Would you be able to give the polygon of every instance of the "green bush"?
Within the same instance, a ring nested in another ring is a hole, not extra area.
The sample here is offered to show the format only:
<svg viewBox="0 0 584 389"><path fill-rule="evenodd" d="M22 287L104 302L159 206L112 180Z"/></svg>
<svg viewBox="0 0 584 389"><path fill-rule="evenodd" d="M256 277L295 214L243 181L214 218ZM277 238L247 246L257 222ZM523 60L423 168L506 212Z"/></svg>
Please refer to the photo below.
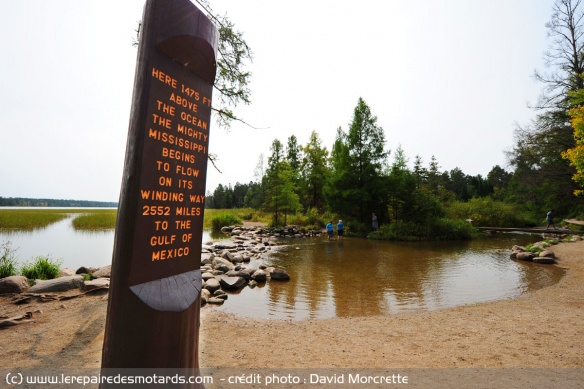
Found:
<svg viewBox="0 0 584 389"><path fill-rule="evenodd" d="M531 224L527 219L517 211L515 206L486 197L484 198L474 198L466 202L455 202L450 204L446 212L448 219L461 220L471 219L474 226L489 227L524 227Z"/></svg>
<svg viewBox="0 0 584 389"><path fill-rule="evenodd" d="M17 268L16 266L17 262L15 254L16 249L11 249L11 244L8 240L8 242L3 242L0 246L0 278L3 278L15 275L17 274Z"/></svg>
<svg viewBox="0 0 584 389"><path fill-rule="evenodd" d="M53 260L49 257L42 257L40 256L33 259L33 263L25 263L21 270L21 274L31 280L39 279L44 280L57 278L60 273L60 269L61 261L57 261Z"/></svg>
<svg viewBox="0 0 584 389"><path fill-rule="evenodd" d="M219 231L222 227L227 226L241 224L242 220L235 215L230 213L220 214L216 215L211 219L212 225L212 229L215 231Z"/></svg>
<svg viewBox="0 0 584 389"><path fill-rule="evenodd" d="M466 240L471 239L477 235L477 231L470 224L463 221L438 218L425 223L403 222L399 222L387 224L383 224L377 232L369 234L369 238L377 239L401 241L438 240Z"/></svg>

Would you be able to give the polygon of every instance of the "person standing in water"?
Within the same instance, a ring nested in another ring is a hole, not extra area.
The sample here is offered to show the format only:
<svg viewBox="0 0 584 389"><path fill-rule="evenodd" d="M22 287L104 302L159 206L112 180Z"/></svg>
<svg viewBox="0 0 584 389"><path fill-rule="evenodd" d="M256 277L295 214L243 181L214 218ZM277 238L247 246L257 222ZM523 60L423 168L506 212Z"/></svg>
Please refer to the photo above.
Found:
<svg viewBox="0 0 584 389"><path fill-rule="evenodd" d="M328 240L334 240L334 227L332 223L332 221L328 221L330 222L326 225L326 229L328 234Z"/></svg>
<svg viewBox="0 0 584 389"><path fill-rule="evenodd" d="M342 221L343 220L339 220L338 224L337 225L337 233L340 241L341 240L343 239L344 231L344 225Z"/></svg>

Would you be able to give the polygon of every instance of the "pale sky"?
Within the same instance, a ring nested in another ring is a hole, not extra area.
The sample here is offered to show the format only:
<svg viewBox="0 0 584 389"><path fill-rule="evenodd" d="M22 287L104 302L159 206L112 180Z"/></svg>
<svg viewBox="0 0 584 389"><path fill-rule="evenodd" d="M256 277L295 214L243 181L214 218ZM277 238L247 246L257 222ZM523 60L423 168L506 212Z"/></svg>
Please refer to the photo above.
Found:
<svg viewBox="0 0 584 389"><path fill-rule="evenodd" d="M526 124L536 115L527 103L535 103L543 87L533 79L534 69L545 70L542 58L550 43L545 26L550 17L553 0L363 0L356 2L337 0L299 0L292 2L260 0L210 0L214 11L229 16L254 51L254 61L250 64L252 104L236 109L236 113L259 130L235 122L229 132L211 123L210 152L218 154L221 174L208 165L207 192L219 185L251 182L260 153L267 157L274 138L284 143L293 133L303 146L314 129L330 151L339 125L346 131L360 96L370 106L386 136L387 148L394 151L400 144L411 161L419 154L427 166L433 154L443 171L460 167L465 174L486 176L494 165L506 166L504 151L512 146L515 123ZM0 196L111 201L118 201L129 120L137 50L132 44L138 20L142 18L144 0L24 0L0 2Z"/></svg>

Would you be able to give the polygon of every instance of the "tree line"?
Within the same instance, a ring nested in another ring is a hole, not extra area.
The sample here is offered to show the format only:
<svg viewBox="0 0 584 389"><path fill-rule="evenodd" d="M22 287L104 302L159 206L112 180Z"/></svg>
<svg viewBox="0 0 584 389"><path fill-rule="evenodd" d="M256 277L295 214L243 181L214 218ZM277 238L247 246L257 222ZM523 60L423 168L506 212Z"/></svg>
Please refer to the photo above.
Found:
<svg viewBox="0 0 584 389"><path fill-rule="evenodd" d="M11 197L6 198L0 196L0 206L10 206L43 207L118 207L118 202L107 202L84 200L47 199L42 199Z"/></svg>
<svg viewBox="0 0 584 389"><path fill-rule="evenodd" d="M299 212L323 215L337 215L347 220L353 231L367 232L372 213L377 215L382 223L427 223L434 219L445 216L444 204L489 196L495 199L504 199L512 174L496 165L487 176L465 174L459 167L449 171L441 171L438 162L434 156L426 166L421 157L416 156L412 168L403 149L398 145L391 161L383 130L377 123L377 118L363 99L359 97L348 131L338 128L335 141L330 150L324 146L317 132L313 130L307 143L301 146L295 134L289 137L285 145L278 139L273 140L267 160L261 154L255 172L255 180L246 184L218 185L213 192L207 194L206 207L222 209L248 207L273 212L275 224L286 224L289 216Z"/></svg>

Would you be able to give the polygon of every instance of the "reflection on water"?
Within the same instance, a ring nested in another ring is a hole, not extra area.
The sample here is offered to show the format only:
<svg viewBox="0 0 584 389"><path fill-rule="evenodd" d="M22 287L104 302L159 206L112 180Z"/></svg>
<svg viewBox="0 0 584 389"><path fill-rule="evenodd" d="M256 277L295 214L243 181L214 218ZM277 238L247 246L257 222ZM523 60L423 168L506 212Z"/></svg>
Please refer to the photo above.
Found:
<svg viewBox="0 0 584 389"><path fill-rule="evenodd" d="M554 266L512 261L508 257L513 244L525 245L541 239L537 236L501 234L477 240L458 242L418 242L414 243L386 242L352 238L330 242L323 238L283 241L287 245L270 260L272 264L287 269L292 279L287 282L269 282L254 289L246 288L230 295L224 306L203 308L232 312L249 317L297 320L319 318L381 315L420 310L433 310L468 304L516 297L520 295L558 282L565 271ZM46 228L30 231L0 231L0 242L10 241L20 263L30 261L33 257L50 255L54 259L63 259L62 266L76 269L81 266L100 267L111 263L114 235L114 231L81 232L73 230L70 218L53 224ZM211 241L211 235L204 233L203 242ZM249 266L259 265L253 262Z"/></svg>
<svg viewBox="0 0 584 389"><path fill-rule="evenodd" d="M111 264L114 239L114 230L97 231L77 230L73 228L72 221L75 215L71 214L68 218L52 224L45 228L40 228L29 231L17 230L0 230L0 242L10 241L12 249L17 249L16 253L19 263L30 262L35 256L49 256L55 260L62 260L62 267L77 269L82 266L97 268ZM209 241L210 237L208 233L203 233L203 242Z"/></svg>
<svg viewBox="0 0 584 389"><path fill-rule="evenodd" d="M251 289L247 288L240 293L231 295L225 304L217 309L250 317L299 320L303 319L381 315L420 310L432 310L468 304L516 297L530 291L554 284L562 277L564 271L558 267L516 262L509 259L510 248L515 244L525 244L536 241L538 237L523 235L500 235L479 240L459 242L421 242L415 243L385 242L353 238L331 242L320 239L314 239L291 241L290 245L272 260L273 264L285 268L291 276L290 282L270 282L261 288Z"/></svg>
<svg viewBox="0 0 584 389"><path fill-rule="evenodd" d="M82 266L99 267L110 264L113 250L113 230L103 231L76 231L71 224L72 216L46 227L29 231L0 231L0 241L10 241L13 249L17 248L16 255L21 264L28 261L37 256L49 256L55 260L62 260L62 267L68 267L76 269Z"/></svg>

